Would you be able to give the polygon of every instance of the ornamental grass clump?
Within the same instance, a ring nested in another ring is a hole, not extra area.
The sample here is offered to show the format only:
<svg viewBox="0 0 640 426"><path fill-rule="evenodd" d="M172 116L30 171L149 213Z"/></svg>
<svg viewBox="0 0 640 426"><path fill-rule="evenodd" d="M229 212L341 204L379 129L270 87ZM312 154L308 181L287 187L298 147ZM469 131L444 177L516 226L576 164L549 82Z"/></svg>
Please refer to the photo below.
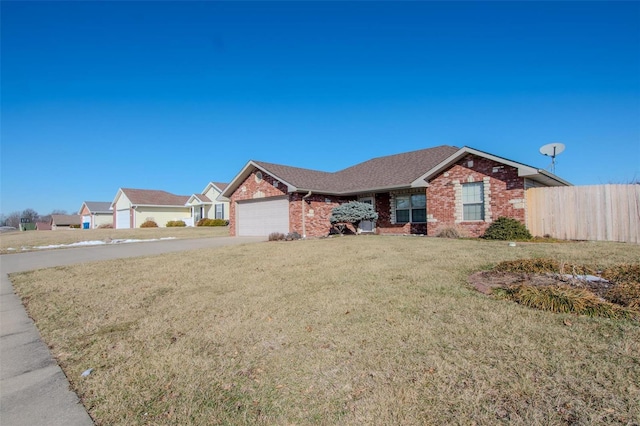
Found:
<svg viewBox="0 0 640 426"><path fill-rule="evenodd" d="M501 298L512 300L519 304L532 308L558 313L571 313L593 317L604 317L614 319L624 319L637 318L639 313L634 311L603 300L591 292L586 290L565 285L545 286L539 286L522 284L500 289L494 289L493 294Z"/></svg>
<svg viewBox="0 0 640 426"><path fill-rule="evenodd" d="M156 222L152 220L147 220L141 224L140 227L143 228L157 228L158 226Z"/></svg>
<svg viewBox="0 0 640 426"><path fill-rule="evenodd" d="M204 218L199 220L196 224L196 226L210 226L208 227L217 226L226 226L228 225L228 221L223 219L216 219Z"/></svg>
<svg viewBox="0 0 640 426"><path fill-rule="evenodd" d="M602 278L603 278L609 281L613 281L621 283L624 282L636 283L640 284L640 263L636 264L623 264L617 265L604 269L601 274Z"/></svg>
<svg viewBox="0 0 640 426"><path fill-rule="evenodd" d="M640 283L634 282L624 282L618 284L606 293L606 299L614 303L636 310L640 310Z"/></svg>
<svg viewBox="0 0 640 426"><path fill-rule="evenodd" d="M186 223L184 221L180 220L172 220L174 221L169 221L166 223L166 227L186 227Z"/></svg>
<svg viewBox="0 0 640 426"><path fill-rule="evenodd" d="M458 239L462 237L462 236L458 229L454 227L443 227L436 232L435 236L439 238L441 238Z"/></svg>
<svg viewBox="0 0 640 426"><path fill-rule="evenodd" d="M283 241L286 239L286 235L284 233L276 232L272 232L268 237L268 241Z"/></svg>
<svg viewBox="0 0 640 426"><path fill-rule="evenodd" d="M534 258L532 259L521 259L510 261L503 261L496 265L493 269L499 272L524 273L553 273L577 275L593 274L597 271L586 267L563 262L549 258Z"/></svg>

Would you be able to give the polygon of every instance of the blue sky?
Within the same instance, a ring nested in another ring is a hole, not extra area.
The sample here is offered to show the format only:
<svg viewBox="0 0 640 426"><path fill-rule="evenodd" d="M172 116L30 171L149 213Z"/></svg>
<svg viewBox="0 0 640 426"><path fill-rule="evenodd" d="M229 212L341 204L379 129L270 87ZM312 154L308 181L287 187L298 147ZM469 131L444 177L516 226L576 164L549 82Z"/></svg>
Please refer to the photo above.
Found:
<svg viewBox="0 0 640 426"><path fill-rule="evenodd" d="M549 167L550 159L538 153L539 146L560 141L568 147L557 159L556 174L575 184L625 183L640 178L640 2L70 2L1 2L1 213L32 208L44 215L54 209L79 210L83 201L112 201L119 187L158 189L185 195L199 192L211 181L229 182L252 159L332 172L375 157L442 145L469 146L543 169Z"/></svg>

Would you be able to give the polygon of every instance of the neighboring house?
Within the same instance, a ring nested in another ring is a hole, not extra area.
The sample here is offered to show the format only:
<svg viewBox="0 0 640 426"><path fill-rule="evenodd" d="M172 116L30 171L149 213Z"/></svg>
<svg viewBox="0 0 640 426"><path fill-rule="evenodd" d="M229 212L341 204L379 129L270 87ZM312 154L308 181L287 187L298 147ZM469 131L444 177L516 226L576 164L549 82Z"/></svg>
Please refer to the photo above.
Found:
<svg viewBox="0 0 640 426"><path fill-rule="evenodd" d="M127 188L120 188L111 204L111 208L113 213L113 226L118 229L133 228L139 228L141 224L148 220L152 220L160 227L164 227L168 221L177 220L182 220L189 225L191 221L191 208L186 206L189 196L176 195L165 191Z"/></svg>
<svg viewBox="0 0 640 426"><path fill-rule="evenodd" d="M52 231L53 230L67 229L74 228L80 228L81 224L81 215L51 215L50 223Z"/></svg>
<svg viewBox="0 0 640 426"><path fill-rule="evenodd" d="M36 222L36 230L40 231L45 230L52 230L52 224L49 222Z"/></svg>
<svg viewBox="0 0 640 426"><path fill-rule="evenodd" d="M296 232L304 236L324 236L330 232L329 218L333 208L342 203L355 200L372 204L379 215L378 221L361 223L358 232L374 232L380 234L414 234L433 235L442 227L454 226L464 229L469 236L481 236L493 220L501 216L511 217L525 223L525 188L541 186L563 186L569 183L550 173L468 147L439 146L432 148L376 158L334 173L311 170L250 160L223 192L221 196L230 200L230 235L267 235L273 232Z"/></svg>
<svg viewBox="0 0 640 426"><path fill-rule="evenodd" d="M210 182L204 189L201 194L193 194L188 200L186 205L190 207L194 226L201 218L220 219L229 220L229 201L218 201L217 199L228 184L216 182Z"/></svg>
<svg viewBox="0 0 640 426"><path fill-rule="evenodd" d="M78 213L82 216L82 229L93 229L97 228L101 225L113 224L113 211L110 210L111 202L99 202L85 201L82 205Z"/></svg>

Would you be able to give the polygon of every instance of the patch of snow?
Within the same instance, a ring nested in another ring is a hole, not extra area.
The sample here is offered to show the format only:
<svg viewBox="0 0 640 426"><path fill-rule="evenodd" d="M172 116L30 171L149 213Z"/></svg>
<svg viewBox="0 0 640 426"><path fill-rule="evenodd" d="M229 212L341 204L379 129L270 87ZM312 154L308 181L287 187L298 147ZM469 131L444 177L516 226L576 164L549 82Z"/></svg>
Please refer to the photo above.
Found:
<svg viewBox="0 0 640 426"><path fill-rule="evenodd" d="M105 241L94 240L92 241L83 241L74 243L66 244L51 245L41 246L36 246L32 248L36 249L49 249L67 247L91 246L106 244L105 243Z"/></svg>
<svg viewBox="0 0 640 426"><path fill-rule="evenodd" d="M17 249L13 248L10 247L6 249L9 251L14 251Z"/></svg>
<svg viewBox="0 0 640 426"><path fill-rule="evenodd" d="M98 240L83 241L67 244L48 245L44 246L39 246L31 247L34 249L42 250L46 249L63 248L68 248L88 246L93 246L111 244L138 243L136 242L147 242L176 239L174 237L163 237L165 238L153 239L116 239L108 241ZM28 248L23 247L22 250L28 250Z"/></svg>
<svg viewBox="0 0 640 426"><path fill-rule="evenodd" d="M602 282L606 283L610 282L598 276L590 275L574 275L566 274L562 276L567 279L577 279L582 281L595 282Z"/></svg>

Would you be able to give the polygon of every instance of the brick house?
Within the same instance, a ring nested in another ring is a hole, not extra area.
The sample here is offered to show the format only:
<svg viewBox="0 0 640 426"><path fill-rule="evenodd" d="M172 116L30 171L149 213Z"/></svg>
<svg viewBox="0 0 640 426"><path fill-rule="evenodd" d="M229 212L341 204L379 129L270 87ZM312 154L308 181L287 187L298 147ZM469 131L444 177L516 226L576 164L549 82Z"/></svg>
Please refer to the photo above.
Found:
<svg viewBox="0 0 640 426"><path fill-rule="evenodd" d="M550 173L468 147L459 148L445 145L431 148L372 159L337 172L332 173L250 160L220 195L230 201L230 234L241 236L296 232L305 237L326 236L330 230L329 218L334 207L345 202L356 200L373 204L380 218L375 222L363 222L357 231L381 234L414 234L433 235L442 227L455 226L472 236L481 236L491 222L501 216L511 217L525 223L525 190L530 187L571 185L562 179Z"/></svg>

